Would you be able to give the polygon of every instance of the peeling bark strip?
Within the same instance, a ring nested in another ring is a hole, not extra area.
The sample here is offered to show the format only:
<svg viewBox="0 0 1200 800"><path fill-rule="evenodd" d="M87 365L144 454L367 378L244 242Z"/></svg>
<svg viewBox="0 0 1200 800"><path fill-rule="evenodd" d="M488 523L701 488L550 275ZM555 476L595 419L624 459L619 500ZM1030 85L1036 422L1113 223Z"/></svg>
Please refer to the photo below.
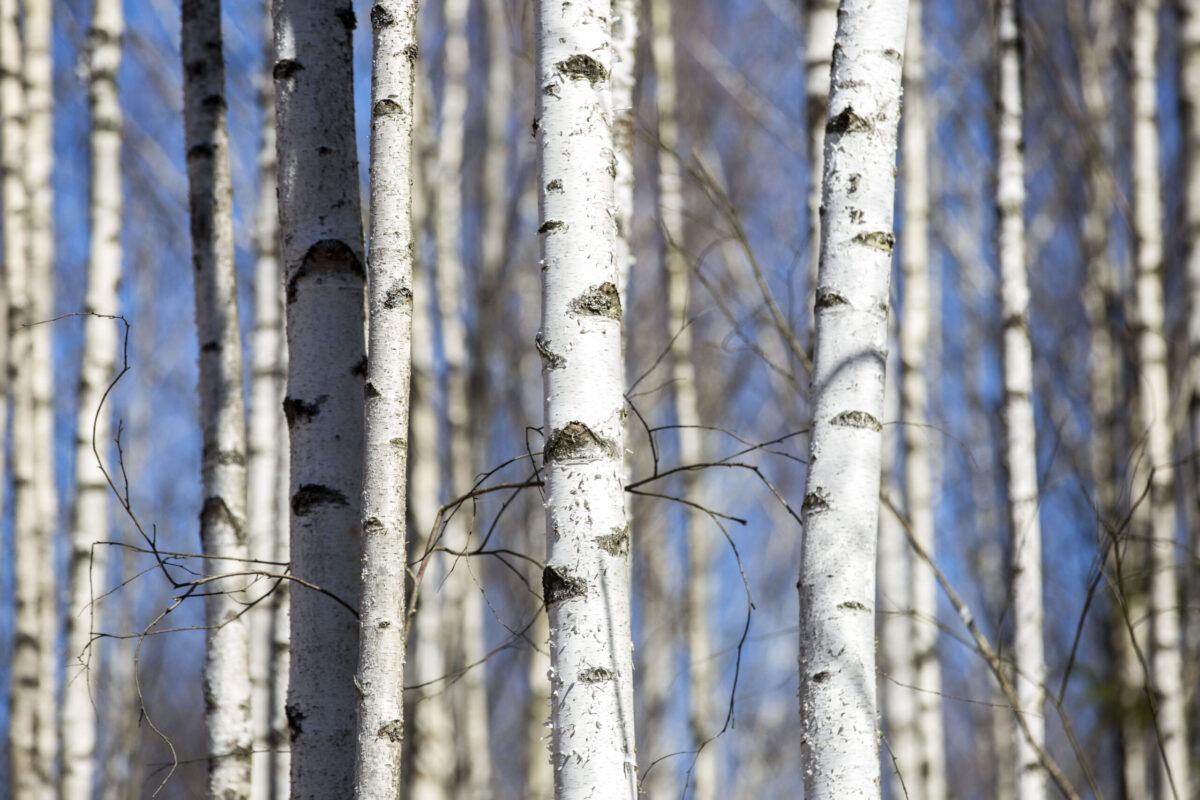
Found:
<svg viewBox="0 0 1200 800"><path fill-rule="evenodd" d="M627 561L604 550L596 539L624 529L621 327L586 323L586 318L606 317L620 325L621 310L614 196L612 105L609 82L612 71L611 4L610 0L536 1L538 48L537 87L554 86L553 93L537 92L537 130L541 223L562 222L552 235L540 236L542 293L541 341L552 342L565 363L542 372L545 389L547 555L542 584L548 608L551 661L551 743L556 800L585 800L601 790L609 797L637 797L632 709L632 664ZM612 690L598 692L570 691L580 675L598 668L610 673Z"/></svg>
<svg viewBox="0 0 1200 800"><path fill-rule="evenodd" d="M100 478L92 450L92 425L97 443L110 441L110 414L96 414L115 367L118 349L117 322L90 316L84 318L74 437L76 492L70 515L69 593L65 652L70 660L85 650L93 630L104 630L103 604L92 604L92 576L107 574L107 548L93 546L107 537L108 487ZM84 307L89 311L113 315L119 310L118 288L121 271L122 196L120 171L122 119L115 78L121 62L122 0L97 0L93 7L88 56L88 92L92 129L89 141L89 204L90 234ZM96 764L97 722L92 680L97 674L95 658L87 672L82 664L68 663L63 687L62 739L62 795L65 800L91 800ZM21 739L14 715L12 730L15 742ZM9 42L1 39L0 53L8 54ZM8 139L7 126L0 139Z"/></svg>
<svg viewBox="0 0 1200 800"><path fill-rule="evenodd" d="M203 151L206 157L187 159L197 327L200 341L220 345L201 349L199 372L200 418L203 434L202 485L206 497L200 523L201 542L206 555L243 560L247 555L245 535L247 507L246 444L232 216L232 195L223 91L224 75L219 0L185 0L182 9L182 44L185 139L189 154ZM250 793L251 751L248 633L242 614L243 603L237 587L221 581L206 599L207 642L204 675L209 752L208 795L214 797L242 797Z"/></svg>
<svg viewBox="0 0 1200 800"><path fill-rule="evenodd" d="M405 441L409 428L414 240L412 224L412 115L399 112L414 105L415 69L406 52L416 44L417 0L379 0L372 10L373 38L372 94L375 112L371 127L370 246L368 292L370 360L365 366L369 394L366 406L362 524L363 535L362 590L357 686L359 691L354 795L363 800L397 795L401 781L404 699L407 476L408 461Z"/></svg>
<svg viewBox="0 0 1200 800"><path fill-rule="evenodd" d="M291 562L294 575L326 589L360 611L361 571L364 432L364 378L359 367L364 357L364 262L354 122L350 0L274 0L274 52L279 174L279 217L285 278L288 361L287 396L307 404L288 403L290 436ZM293 728L290 745L291 798L301 800L345 796L355 780L356 668L359 652L359 628L345 609L312 591L291 592L291 654L287 703L304 726ZM403 114L386 117L387 121L404 120Z"/></svg>
<svg viewBox="0 0 1200 800"><path fill-rule="evenodd" d="M905 0L841 0L831 74L829 137L825 141L819 276L820 298L815 305L816 327L812 429L806 494L802 506L805 536L800 572L801 767L807 799L820 800L880 797L875 678L874 578L880 478L884 359L863 357L864 353L886 352L888 302L896 153L901 89L901 65L895 55L903 52L908 4Z"/></svg>

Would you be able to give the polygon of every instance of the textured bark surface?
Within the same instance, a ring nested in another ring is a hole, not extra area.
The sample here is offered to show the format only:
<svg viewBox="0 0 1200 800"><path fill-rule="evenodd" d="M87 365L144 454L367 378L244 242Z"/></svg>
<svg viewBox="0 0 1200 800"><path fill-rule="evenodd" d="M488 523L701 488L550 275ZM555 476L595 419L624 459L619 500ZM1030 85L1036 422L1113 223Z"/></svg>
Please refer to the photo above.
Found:
<svg viewBox="0 0 1200 800"><path fill-rule="evenodd" d="M369 359L367 372L362 517L363 550L360 643L357 686L359 693L355 794L362 799L399 796L401 784L405 642L406 525L409 392L413 306L412 150L417 6L415 0L381 0L372 7L373 55L371 126L370 234L368 267Z"/></svg>
<svg viewBox="0 0 1200 800"><path fill-rule="evenodd" d="M361 581L361 502L363 461L364 277L359 189L354 130L351 34L356 21L349 1L275 0L275 80L280 186L279 195L288 349L288 378L285 405L291 441L291 571L357 608ZM287 713L291 745L291 789L294 800L325 798L346 794L353 784L357 693L353 683L358 653L358 621L344 607L313 591L291 592L291 651Z"/></svg>
<svg viewBox="0 0 1200 800"><path fill-rule="evenodd" d="M535 5L538 89L537 131L543 309L538 347L543 354L546 440L543 447L548 549L543 576L543 596L549 612L552 749L556 797L560 800L594 797L636 797L629 597L629 538L623 491L623 374L621 354L622 320L615 249L614 181L610 78L612 57L608 0L589 0L568 4L540 0Z"/></svg>
<svg viewBox="0 0 1200 800"><path fill-rule="evenodd" d="M881 430L888 317L896 154L907 9L904 0L843 0L838 17L825 145L820 267L815 304L816 322L812 430L805 497L802 506L804 537L800 569L800 651L801 763L807 797L813 800L880 797L876 712L874 625L876 541L881 467Z"/></svg>
<svg viewBox="0 0 1200 800"><path fill-rule="evenodd" d="M1149 554L1152 683L1157 709L1157 728L1159 735L1159 791L1163 797L1187 798L1190 792L1186 718L1175 540L1174 472L1167 360L1168 349L1164 331L1163 214L1157 105L1158 0L1143 0L1134 7L1131 33L1132 61L1131 73L1133 220L1135 251L1136 342L1140 413L1145 430L1146 458L1149 468L1150 541Z"/></svg>
<svg viewBox="0 0 1200 800"><path fill-rule="evenodd" d="M199 378L203 503L200 518L201 545L206 554L228 560L210 562L212 573L243 567L237 561L247 556L246 507L246 438L233 233L232 200L224 90L220 0L188 0L183 4L181 37L184 80L184 115L197 327L200 353ZM212 582L205 604L206 642L204 673L205 718L208 738L208 796L239 799L249 795L251 764L249 648L248 631L242 613L244 600L234 580Z"/></svg>
<svg viewBox="0 0 1200 800"><path fill-rule="evenodd" d="M286 363L284 344L282 275L279 264L277 182L272 44L272 25L268 1L264 7L265 35L264 73L260 76L259 101L263 117L258 166L259 171L255 241L254 316L248 442L248 546L250 557L261 561L286 562L286 548L280 547L287 534L287 508L279 502L281 475L286 475L287 453L286 424L282 409ZM284 712L276 697L286 691L286 664L281 671L276 658L276 636L286 632L286 606L287 582L260 581L251 592L256 599L269 590L272 596L249 611L253 755L251 800L261 800L286 794L287 783L276 784L280 777L286 777L286 732L277 725ZM257 567L274 570L278 568L261 563Z"/></svg>
<svg viewBox="0 0 1200 800"><path fill-rule="evenodd" d="M639 25L639 3L635 0L611 0L612 49L611 86L613 114L613 134L616 171L615 182L615 195L617 230L618 289L623 304L625 304L628 281L635 259L632 242L634 220L634 148L636 121L634 102L636 56Z"/></svg>
<svg viewBox="0 0 1200 800"><path fill-rule="evenodd" d="M921 0L910 0L904 70L904 128L902 149L904 228L900 254L903 279L903 309L899 325L901 419L903 423L905 495L908 520L915 538L930 556L936 558L932 437L929 422L929 380L925 359L933 344L929 329L934 316L930 287L928 152L929 122L927 117ZM913 665L912 676L916 706L915 731L918 750L908 789L912 796L940 800L946 797L946 786L941 677L938 653L937 588L934 573L925 560L912 560Z"/></svg>
<svg viewBox="0 0 1200 800"><path fill-rule="evenodd" d="M821 240L821 213L823 168L825 155L824 151L834 40L837 27L838 0L805 0L805 33L804 56L805 82L805 114L808 138L808 158L810 182L808 189L808 241L809 255L808 278L808 304L810 308L817 287ZM815 318L810 318L810 328L815 326Z"/></svg>
<svg viewBox="0 0 1200 800"><path fill-rule="evenodd" d="M104 629L100 616L104 604L89 605L107 573L107 548L95 544L108 538L108 489L92 447L104 455L110 438L110 416L100 408L102 396L112 379L117 356L118 322L91 314L114 315L119 311L118 287L122 270L121 232L123 203L120 159L122 118L115 78L122 58L121 37L124 23L121 0L95 0L89 37L88 96L91 119L89 193L90 238L84 307L83 336L74 440L75 462L75 496L71 511L66 646L66 667L61 738L63 763L62 792L64 800L90 800L96 764L97 720L92 692L97 674L97 659L88 646L92 631Z"/></svg>
<svg viewBox="0 0 1200 800"><path fill-rule="evenodd" d="M999 89L997 186L998 240L1002 318L1004 326L1003 361L1005 439L1004 453L1007 470L1014 632L1015 681L1022 714L1031 736L1027 736L1018 724L1015 733L1018 783L1017 795L1020 800L1036 800L1045 796L1046 776L1036 752L1045 742L1044 710L1046 669L1043 652L1042 547L1039 517L1035 419L1032 400L1033 380L1032 352L1028 324L1029 295L1023 214L1025 206L1021 29L1014 0L1000 0L997 11Z"/></svg>

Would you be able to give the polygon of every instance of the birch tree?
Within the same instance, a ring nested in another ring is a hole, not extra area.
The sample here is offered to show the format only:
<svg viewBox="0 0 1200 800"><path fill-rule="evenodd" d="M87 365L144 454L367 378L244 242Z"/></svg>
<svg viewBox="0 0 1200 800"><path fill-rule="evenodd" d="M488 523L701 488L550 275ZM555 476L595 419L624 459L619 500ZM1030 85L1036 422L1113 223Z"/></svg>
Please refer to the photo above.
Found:
<svg viewBox="0 0 1200 800"><path fill-rule="evenodd" d="M246 557L246 437L243 402L242 363L234 254L232 199L224 93L220 0L189 0L183 5L181 38L184 79L184 116L197 323L200 351L199 389L202 436L202 480L204 501L200 517L200 538L205 554L230 561L214 561L216 572ZM217 581L206 599L205 713L209 760L208 793L210 797L242 797L250 792L251 752L248 632L242 616L243 603L230 581Z"/></svg>
<svg viewBox="0 0 1200 800"><path fill-rule="evenodd" d="M636 797L636 762L632 716L632 648L629 609L629 535L623 494L623 434L624 410L621 352L622 319L615 248L613 152L610 81L612 56L608 0L564 4L539 0L535 5L538 87L537 134L543 307L538 347L543 359L546 440L543 449L547 520L547 554L543 575L543 598L549 613L552 749L556 797L562 800L591 797L600 791L611 797Z"/></svg>
<svg viewBox="0 0 1200 800"><path fill-rule="evenodd" d="M1033 380L1032 351L1028 326L1029 293L1025 246L1024 211L1025 201L1023 139L1022 36L1016 0L1001 0L997 9L999 87L998 150L996 189L1001 305L1004 328L1003 351L1004 417L1011 560L1015 679L1023 724L1018 724L1015 731L1018 784L1017 795L1020 800L1037 800L1045 796L1046 775L1036 752L1046 744L1044 715L1046 670L1043 652L1042 555L1038 492L1035 422L1032 400Z"/></svg>
<svg viewBox="0 0 1200 800"><path fill-rule="evenodd" d="M616 170L615 185L615 202L617 225L617 240L618 288L622 303L625 304L629 277L635 260L632 242L634 218L634 150L636 119L634 104L635 66L639 25L639 4L634 0L612 0L613 61L611 75L611 88L613 108L613 133Z"/></svg>
<svg viewBox="0 0 1200 800"><path fill-rule="evenodd" d="M910 0L904 70L904 125L902 163L904 186L904 234L901 253L904 298L898 333L902 374L900 382L901 416L903 423L905 494L909 525L920 545L932 558L936 555L932 463L926 355L931 346L930 325L931 312L929 238L928 138L922 17L923 0ZM937 586L931 567L921 559L912 560L913 670L916 706L915 731L919 749L913 776L915 795L936 800L946 797L945 764L940 664L938 659Z"/></svg>
<svg viewBox="0 0 1200 800"><path fill-rule="evenodd" d="M656 101L658 117L658 206L664 244L663 257L665 272L669 348L668 357L681 464L695 464L704 462L693 355L692 327L688 315L689 269L683 248L685 203L678 160L679 134L677 116L676 63L670 0L652 0L650 5ZM715 709L708 614L712 606L712 540L704 526L704 515L694 506L685 515L684 537L687 544L686 638L689 676L688 695L691 747L697 749L690 780L695 800L712 800L716 790L716 764L711 748L703 747L713 732ZM691 504L698 504L699 472L684 472L683 500ZM665 553L664 547L651 557L659 557Z"/></svg>
<svg viewBox="0 0 1200 800"><path fill-rule="evenodd" d="M805 534L800 563L800 651L801 765L807 798L880 797L875 692L874 574L881 459L881 427L888 314L896 153L907 8L905 0L843 0L838 13L825 144L820 263L815 300L815 351L810 451L802 512Z"/></svg>
<svg viewBox="0 0 1200 800"><path fill-rule="evenodd" d="M29 202L23 171L26 160L26 95L24 87L24 43L21 38L20 5L16 0L0 0L0 165L2 169L3 242L7 391L13 405L10 432L13 521L14 633L10 672L10 790L14 800L41 797L48 788L39 768L39 726L47 722L39 717L39 685L42 679L40 599L42 592L40 543L36 540L32 483L33 478L32 407L29 381L30 347L28 321Z"/></svg>
<svg viewBox="0 0 1200 800"><path fill-rule="evenodd" d="M413 293L412 288L413 235L411 211L411 166L417 3L413 0L383 0L372 7L373 52L371 133L370 244L368 264L369 358L367 369L362 513L363 575L358 680L359 696L355 794L364 799L399 795L402 754L406 553L407 451Z"/></svg>
<svg viewBox="0 0 1200 800"><path fill-rule="evenodd" d="M816 293L821 242L821 205L825 139L834 41L837 25L838 0L805 0L805 61L805 114L808 136L809 185L808 190L808 245L809 251L808 292Z"/></svg>
<svg viewBox="0 0 1200 800"><path fill-rule="evenodd" d="M271 46L272 26L269 3L263 4L266 27L264 68L258 93L263 122L258 162L258 189L255 240L254 314L248 443L248 532L250 557L262 561L287 562L281 544L286 535L286 505L281 509L279 501L281 467L286 468L286 429L282 410L285 370L282 281L278 257L277 172ZM276 628L286 626L286 616L280 612L288 590L286 582L270 581L265 588L272 596L252 609L247 616L250 632L250 666L253 751L251 800L267 800L274 791L284 793L287 785L273 786L287 771L274 768L286 757L277 722L283 710L276 702L276 682L286 684L286 669L276 669Z"/></svg>
<svg viewBox="0 0 1200 800"><path fill-rule="evenodd" d="M1133 220L1135 250L1136 344L1141 419L1145 426L1146 456L1149 468L1150 544L1149 552L1152 685L1157 707L1156 722L1160 751L1159 790L1162 796L1186 797L1190 790L1181 632L1178 607L1175 550L1174 475L1163 295L1163 223L1157 95L1158 0L1142 0L1134 6L1131 32L1132 60L1131 73Z"/></svg>
<svg viewBox="0 0 1200 800"><path fill-rule="evenodd" d="M363 426L363 382L365 363L362 231L354 131L351 31L356 21L349 0L315 3L304 0L275 0L275 77L279 171L280 230L285 280L288 375L284 405L291 441L291 572L357 608L360 593ZM291 744L291 790L294 800L336 797L353 785L356 694L354 679L358 650L358 622L346 608L313 591L297 591L291 594L291 651L287 713Z"/></svg>
<svg viewBox="0 0 1200 800"><path fill-rule="evenodd" d="M97 719L93 697L95 657L89 646L92 630L101 630L103 604L90 605L96 582L107 574L107 548L98 543L108 538L108 488L93 451L103 454L110 438L110 418L101 407L102 398L114 373L118 343L116 322L98 315L112 316L119 312L118 286L122 270L121 230L123 209L121 155L123 122L116 80L122 56L123 13L121 0L95 0L88 40L88 99L91 118L89 141L89 244L75 436L75 494L71 511L66 648L68 666L64 688L61 738L63 758L62 797L66 800L91 800L96 765Z"/></svg>

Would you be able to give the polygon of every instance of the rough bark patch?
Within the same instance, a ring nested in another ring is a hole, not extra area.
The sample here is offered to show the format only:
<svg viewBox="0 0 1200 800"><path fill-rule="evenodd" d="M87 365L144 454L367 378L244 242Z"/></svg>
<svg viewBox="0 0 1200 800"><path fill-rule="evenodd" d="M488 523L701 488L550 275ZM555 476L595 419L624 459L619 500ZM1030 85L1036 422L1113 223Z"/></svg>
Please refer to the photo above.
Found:
<svg viewBox="0 0 1200 800"><path fill-rule="evenodd" d="M563 183L561 179L554 179L546 184L545 188L547 192L559 192L563 191Z"/></svg>
<svg viewBox="0 0 1200 800"><path fill-rule="evenodd" d="M822 683L826 681L831 677L831 673L828 671L819 671L811 676L811 680L815 683Z"/></svg>
<svg viewBox="0 0 1200 800"><path fill-rule="evenodd" d="M569 303L569 311L582 315L607 317L613 319L620 319L622 314L619 292L613 282L605 282L597 286L593 286Z"/></svg>
<svg viewBox="0 0 1200 800"><path fill-rule="evenodd" d="M880 422L869 413L862 411L845 411L833 417L830 421L830 425L867 429L879 433L882 429Z"/></svg>
<svg viewBox="0 0 1200 800"><path fill-rule="evenodd" d="M377 117L382 117L399 115L403 113L403 109L400 104L388 98L382 98L375 103L373 107L373 114Z"/></svg>
<svg viewBox="0 0 1200 800"><path fill-rule="evenodd" d="M373 27L378 30L390 27L395 24L395 20L393 16L387 8L380 4L375 4L370 11L370 19Z"/></svg>
<svg viewBox="0 0 1200 800"><path fill-rule="evenodd" d="M894 235L890 232L884 231L874 231L856 234L854 241L881 251L888 254L892 253L895 241Z"/></svg>
<svg viewBox="0 0 1200 800"><path fill-rule="evenodd" d="M547 220L539 227L537 233L540 234L545 234L555 230L561 229L565 227L566 223L560 220Z"/></svg>
<svg viewBox="0 0 1200 800"><path fill-rule="evenodd" d="M867 611L868 609L866 605L858 601L851 600L838 604L838 608L854 610Z"/></svg>
<svg viewBox="0 0 1200 800"><path fill-rule="evenodd" d="M340 492L335 489L319 484L303 484L292 497L291 504L293 513L299 517L306 516L322 505L333 505L348 506L347 498Z"/></svg>
<svg viewBox="0 0 1200 800"><path fill-rule="evenodd" d="M828 496L827 492L819 486L805 495L802 505L802 511L813 513L823 512L829 509Z"/></svg>
<svg viewBox="0 0 1200 800"><path fill-rule="evenodd" d="M320 395L311 403L305 401L298 398L288 397L283 401L283 408L289 428L293 427L297 422L309 420L318 415L324 402L328 400L328 395Z"/></svg>
<svg viewBox="0 0 1200 800"><path fill-rule="evenodd" d="M543 361L543 365L545 369L552 370L560 368L566 365L566 359L562 356L554 352L550 348L550 341L539 332L535 337L535 346L539 353Z"/></svg>
<svg viewBox="0 0 1200 800"><path fill-rule="evenodd" d="M274 64L273 73L274 80L287 80L293 78L296 74L304 69L303 65L297 61L290 59L281 59Z"/></svg>
<svg viewBox="0 0 1200 800"><path fill-rule="evenodd" d="M402 742L403 734L403 725L401 720L390 720L382 725L377 732L377 737L381 739L385 738L394 743Z"/></svg>
<svg viewBox="0 0 1200 800"><path fill-rule="evenodd" d="M544 449L544 462L548 464L553 462L564 463L585 461L602 457L615 457L617 450L615 443L598 436L587 426L581 422L572 421L562 428L555 431L550 436Z"/></svg>
<svg viewBox="0 0 1200 800"><path fill-rule="evenodd" d="M829 308L841 305L849 305L848 300L842 295L837 292L830 289L821 287L817 289L815 297L815 307L818 309Z"/></svg>
<svg viewBox="0 0 1200 800"><path fill-rule="evenodd" d="M383 302L384 308L392 310L402 305L407 306L411 306L413 294L410 288L402 284L398 284L391 287L385 295Z"/></svg>
<svg viewBox="0 0 1200 800"><path fill-rule="evenodd" d="M285 713L291 740L295 740L303 731L302 722L306 716L299 708L288 703L285 707Z"/></svg>
<svg viewBox="0 0 1200 800"><path fill-rule="evenodd" d="M543 571L542 581L544 602L548 606L558 602L586 595L587 587L585 579L574 576L564 570L559 570L552 566L546 566Z"/></svg>
<svg viewBox="0 0 1200 800"><path fill-rule="evenodd" d="M579 673L578 678L579 682L595 684L612 680L614 676L611 671L603 667L592 667Z"/></svg>
<svg viewBox="0 0 1200 800"><path fill-rule="evenodd" d="M325 239L314 243L303 256L298 267L290 275L287 285L287 298L289 303L295 300L297 286L300 281L308 277L317 277L347 274L361 278L365 276L363 266L354 250L345 242L339 239Z"/></svg>
<svg viewBox="0 0 1200 800"><path fill-rule="evenodd" d="M629 529L627 525L623 527L614 529L611 534L596 537L595 541L598 547L613 556L623 556L628 555L629 549Z"/></svg>
<svg viewBox="0 0 1200 800"><path fill-rule="evenodd" d="M838 114L830 119L827 126L827 133L839 134L851 132L862 132L870 130L871 126L868 120L858 115L852 107L848 106Z"/></svg>
<svg viewBox="0 0 1200 800"><path fill-rule="evenodd" d="M593 85L605 79L608 74L602 64L594 58L586 54L575 54L558 63L554 66L559 73L571 79L580 80L586 80Z"/></svg>

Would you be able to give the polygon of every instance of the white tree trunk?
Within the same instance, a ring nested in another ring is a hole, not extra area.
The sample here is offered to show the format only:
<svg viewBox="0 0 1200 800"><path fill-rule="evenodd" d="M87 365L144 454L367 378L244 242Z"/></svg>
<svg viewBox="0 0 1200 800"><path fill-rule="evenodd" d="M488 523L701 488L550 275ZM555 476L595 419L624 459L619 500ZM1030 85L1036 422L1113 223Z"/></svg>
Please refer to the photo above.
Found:
<svg viewBox="0 0 1200 800"><path fill-rule="evenodd" d="M635 798L636 790L629 593L629 537L623 492L624 417L621 310L615 252L616 240L610 76L612 56L608 0L590 0L569 4L539 0L535 5L537 32L539 194L543 307L538 346L542 354L545 395L545 467L548 553L543 574L543 595L550 616L552 749L556 797L560 800L605 796Z"/></svg>
<svg viewBox="0 0 1200 800"><path fill-rule="evenodd" d="M678 158L679 136L677 113L676 61L670 0L651 0L650 10L658 128L657 162L659 181L658 209L662 228L669 346L668 359L681 464L699 464L704 458L693 356L692 326L688 317L689 267L684 250L684 198ZM684 536L688 553L685 610L689 681L688 688L690 747L699 750L693 762L689 759L691 796L698 800L712 800L716 791L716 762L712 746L700 748L714 733L715 710L711 639L708 616L712 608L713 531L706 528L706 515L692 507L685 514ZM683 474L685 501L698 503L699 473L690 471Z"/></svg>
<svg viewBox="0 0 1200 800"><path fill-rule="evenodd" d="M802 505L805 535L800 568L800 649L801 763L807 799L878 798L880 791L876 714L874 624L876 542L881 468L881 427L887 335L896 154L907 9L905 0L842 0L831 76L822 201L821 256L815 306L816 321L812 430L805 500Z"/></svg>
<svg viewBox="0 0 1200 800"><path fill-rule="evenodd" d="M1007 466L1014 631L1015 680L1023 717L1033 739L1032 743L1018 725L1015 732L1019 800L1037 800L1045 796L1046 777L1036 750L1045 744L1045 676L1041 563L1042 548L1039 517L1035 422L1032 400L1033 378L1032 353L1028 324L1029 293L1025 251L1024 208L1023 115L1021 33L1014 0L1001 0L997 14L999 45L999 85L997 194L1001 305L1004 328L1003 352L1005 441L1005 458Z"/></svg>
<svg viewBox="0 0 1200 800"><path fill-rule="evenodd" d="M928 136L921 0L910 1L904 72L905 92L902 164L904 185L904 233L901 252L904 297L899 329L899 344L902 373L900 388L903 425L905 490L908 518L914 536L931 558L935 556L934 482L933 477L926 355L932 345L930 331L933 312L930 288L928 154ZM913 667L916 707L915 731L919 749L913 775L916 796L936 800L946 797L945 759L940 665L938 659L937 588L933 571L923 559L912 560Z"/></svg>
<svg viewBox="0 0 1200 800"><path fill-rule="evenodd" d="M635 262L632 239L634 223L634 149L636 122L634 103L636 57L639 22L639 3L635 0L612 0L611 14L613 58L611 73L611 86L613 117L613 143L616 171L614 191L617 227L617 240L618 289L623 307L626 302L628 279Z"/></svg>
<svg viewBox="0 0 1200 800"><path fill-rule="evenodd" d="M42 548L36 537L36 511L32 495L33 472L32 401L29 371L32 356L29 329L24 327L30 321L28 303L29 203L23 174L27 158L26 137L27 112L23 76L24 65L18 0L0 0L0 163L2 167L3 251L6 315L8 392L12 405L10 433L13 522L14 636L10 678L10 790L14 800L44 797L49 786L41 771L38 748L40 739L39 690L42 678L40 598L42 593Z"/></svg>
<svg viewBox="0 0 1200 800"><path fill-rule="evenodd" d="M25 176L29 201L28 322L44 322L54 314L55 246L53 171L53 64L51 54L53 20L51 0L26 0L24 17L27 118ZM55 469L52 336L53 326L44 323L29 330L32 467L30 493L34 533L44 565L55 563L58 514ZM39 592L40 680L38 690L38 765L48 796L56 793L57 781L59 714L57 688L62 666L58 651L60 628L58 571L44 568L39 574L43 585Z"/></svg>
<svg viewBox="0 0 1200 800"><path fill-rule="evenodd" d="M1157 125L1157 88L1158 0L1143 0L1135 6L1131 33L1133 230L1135 242L1135 278L1139 399L1142 420L1146 428L1146 459L1149 464L1151 533L1149 553L1152 681L1157 707L1157 727L1161 737L1159 796L1186 798L1190 793L1181 633L1178 606L1175 536L1174 473L1163 298L1163 226L1162 191L1159 173L1160 146Z"/></svg>
<svg viewBox="0 0 1200 800"><path fill-rule="evenodd" d="M275 0L275 81L280 182L279 195L289 364L285 407L291 439L291 571L357 608L361 581L360 511L363 463L364 277L359 189L354 130L351 32L355 23L350 0L316 3L305 0ZM346 794L353 785L356 693L354 677L358 652L358 621L344 607L315 592L296 590L290 594L291 642L287 714L291 743L291 790L294 800L325 798Z"/></svg>
<svg viewBox="0 0 1200 800"><path fill-rule="evenodd" d="M805 0L805 35L804 56L805 78L805 111L808 135L808 159L810 180L808 194L808 244L809 254L808 277L809 308L816 292L821 242L821 209L824 150L834 40L837 27L838 0ZM815 318L810 318L810 335L815 325Z"/></svg>
<svg viewBox="0 0 1200 800"><path fill-rule="evenodd" d="M203 500L200 522L201 543L205 554L230 560L210 562L212 573L245 568L237 560L246 558L246 438L233 231L232 199L224 93L220 0L192 0L183 6L181 36L184 79L184 115L195 290L195 303L200 355L199 380ZM205 715L208 738L208 796L215 798L248 796L250 790L251 750L248 630L242 617L244 602L238 591L243 580L214 582L206 599Z"/></svg>
<svg viewBox="0 0 1200 800"><path fill-rule="evenodd" d="M273 83L270 72L273 66L271 41L273 28L268 1L265 5L266 40L265 69L260 79L259 98L263 118L258 167L259 173L255 243L254 316L248 442L248 551L252 559L278 562L279 542L286 536L286 508L279 505L279 470L282 452L286 450L286 431L282 408L285 378L282 279L278 258L277 174ZM278 599L273 593L287 593L284 582L257 581L252 596L256 599L271 591L272 596L262 601L246 615L250 631L250 665L253 750L251 800L267 800L272 797L276 775L275 765L285 748L276 735L276 721L283 709L275 709L275 682L286 682L286 674L275 671L276 627L285 621L278 617ZM277 569L259 563L254 568Z"/></svg>
<svg viewBox="0 0 1200 800"><path fill-rule="evenodd" d="M121 0L95 0L89 36L88 93L91 114L89 196L90 231L87 284L84 301L83 337L75 429L75 495L71 513L66 648L67 671L65 678L61 740L63 757L62 797L66 800L90 800L96 766L97 718L93 700L98 652L88 648L92 632L104 629L99 620L104 604L89 605L107 574L107 548L96 543L108 538L108 489L93 452L93 433L97 452L106 454L110 437L109 413L101 413L101 398L113 377L118 345L118 322L89 315L93 314L116 315L119 310L118 286L121 274L121 232L123 212L120 159L122 118L115 78L122 58L121 39L124 23Z"/></svg>
<svg viewBox="0 0 1200 800"><path fill-rule="evenodd" d="M363 800L398 796L401 784L405 626L407 468L413 296L412 277L414 242L411 211L413 114L417 3L413 0L381 0L371 10L373 49L371 137L370 238L368 267L369 357L367 373L362 518L363 549L360 642L358 677L359 701L355 794Z"/></svg>

